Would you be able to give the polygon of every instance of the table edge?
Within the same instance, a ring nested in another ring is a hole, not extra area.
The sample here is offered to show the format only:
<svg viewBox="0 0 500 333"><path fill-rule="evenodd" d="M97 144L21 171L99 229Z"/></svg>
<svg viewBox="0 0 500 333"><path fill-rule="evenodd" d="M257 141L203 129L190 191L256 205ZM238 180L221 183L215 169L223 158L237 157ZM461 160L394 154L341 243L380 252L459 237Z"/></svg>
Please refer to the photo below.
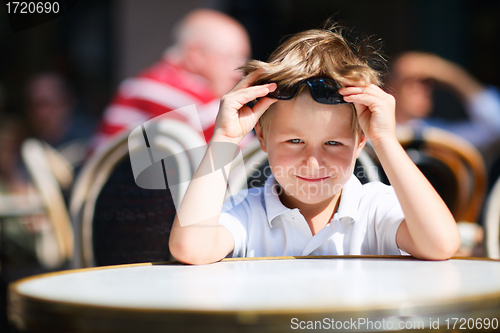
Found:
<svg viewBox="0 0 500 333"><path fill-rule="evenodd" d="M407 316L418 315L435 311L439 313L452 311L458 312L488 309L500 309L500 292L483 296L469 296L443 301L429 305L422 301L406 304L403 308L400 304L360 307L322 308L263 310L242 310L220 311L198 310L184 310L149 308L117 307L98 305L91 305L46 299L22 294L17 289L20 284L35 279L66 274L99 270L132 267L142 267L160 265L185 265L176 261L169 262L145 263L106 266L68 270L37 275L18 280L10 284L8 290L8 309L9 320L18 328L34 328L23 316L35 310L44 312L45 316L49 315L68 316L72 316L85 314L90 318L123 317L125 316L130 319L146 315L151 321L158 320L165 324L179 321L187 316L196 316L213 320L243 323L254 322L259 320L274 321L278 318L296 316L318 317L333 313L337 316L346 318L350 316L365 317L377 317L397 314ZM226 262L261 260L327 259L377 259L426 261L408 256L313 256L279 257L229 258L219 261ZM449 260L471 260L500 262L500 260L485 258L461 257L454 257Z"/></svg>

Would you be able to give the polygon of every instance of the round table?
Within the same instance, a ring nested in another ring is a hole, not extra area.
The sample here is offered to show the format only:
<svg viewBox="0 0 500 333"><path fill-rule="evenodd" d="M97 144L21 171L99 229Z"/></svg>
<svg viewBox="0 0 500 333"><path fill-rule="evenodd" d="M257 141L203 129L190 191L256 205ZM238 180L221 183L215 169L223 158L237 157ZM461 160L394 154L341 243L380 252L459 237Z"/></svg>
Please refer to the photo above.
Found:
<svg viewBox="0 0 500 333"><path fill-rule="evenodd" d="M18 329L40 332L260 332L321 331L331 329L338 331L376 331L415 328L438 329L458 329L463 321L477 329L480 321L483 331L487 320L491 329L500 327L500 261L458 258L445 261L424 261L402 256L323 256L319 257L290 257L227 259L213 264L194 266L172 263L120 265L58 272L23 279L11 284L9 291L9 319Z"/></svg>

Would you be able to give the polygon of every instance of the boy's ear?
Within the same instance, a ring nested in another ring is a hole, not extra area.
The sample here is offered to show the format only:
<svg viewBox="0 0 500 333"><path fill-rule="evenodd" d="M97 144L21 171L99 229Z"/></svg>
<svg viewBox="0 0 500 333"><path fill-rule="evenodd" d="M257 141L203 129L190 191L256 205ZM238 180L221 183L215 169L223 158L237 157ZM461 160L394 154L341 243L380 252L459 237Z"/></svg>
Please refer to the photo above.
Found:
<svg viewBox="0 0 500 333"><path fill-rule="evenodd" d="M267 152L267 149L265 140L263 136L262 130L260 125L258 121L254 128L258 139L260 144L261 149L265 152Z"/></svg>
<svg viewBox="0 0 500 333"><path fill-rule="evenodd" d="M367 141L367 136L363 133L362 132L356 152L356 158L358 158L360 156L361 152L363 149Z"/></svg>

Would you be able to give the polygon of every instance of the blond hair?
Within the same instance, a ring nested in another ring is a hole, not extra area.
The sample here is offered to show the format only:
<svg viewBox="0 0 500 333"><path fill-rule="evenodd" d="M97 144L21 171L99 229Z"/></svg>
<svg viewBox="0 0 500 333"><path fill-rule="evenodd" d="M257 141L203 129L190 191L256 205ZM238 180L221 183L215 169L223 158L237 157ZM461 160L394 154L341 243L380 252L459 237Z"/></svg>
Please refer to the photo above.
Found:
<svg viewBox="0 0 500 333"><path fill-rule="evenodd" d="M253 84L257 85L266 82L275 82L279 85L290 86L312 77L325 77L332 78L343 86L350 85L354 82L360 82L364 85L373 84L382 86L381 72L375 68L385 66L385 58L381 55L377 43L372 43L369 38L353 43L349 42L343 35L342 27L332 23L329 28L308 30L293 35L283 42L270 56L267 62L255 60L250 60L241 68L245 76L262 68L262 73ZM272 107L264 113L259 122L264 133L266 133L272 112ZM356 114L353 106L353 120L352 130L361 133Z"/></svg>

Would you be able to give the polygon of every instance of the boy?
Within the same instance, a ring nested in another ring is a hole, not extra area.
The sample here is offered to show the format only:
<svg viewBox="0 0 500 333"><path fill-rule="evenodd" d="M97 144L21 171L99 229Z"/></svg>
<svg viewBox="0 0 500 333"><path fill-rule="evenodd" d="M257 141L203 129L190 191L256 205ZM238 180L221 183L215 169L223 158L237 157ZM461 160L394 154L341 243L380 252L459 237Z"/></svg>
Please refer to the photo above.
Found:
<svg viewBox="0 0 500 333"><path fill-rule="evenodd" d="M449 210L430 184L408 157L395 137L395 99L378 87L380 75L369 66L368 47L349 44L335 27L329 30L311 30L300 33L287 40L271 55L268 63L251 61L243 68L246 75L222 100L213 135L205 156L179 208L170 236L170 249L175 258L185 263L200 264L218 261L232 252L233 257L249 256L373 254L388 255L399 254L403 251L422 259L444 260L454 254L458 248L460 240L456 224ZM254 127L263 150L267 152L272 173L264 188L250 189L246 197L236 207L222 211L229 165L220 173L207 173L215 163L231 159L239 142ZM393 187L377 183L362 184L352 175L355 161L369 138ZM257 103L252 108L246 104L257 99ZM225 145L225 149L217 149L218 145Z"/></svg>

